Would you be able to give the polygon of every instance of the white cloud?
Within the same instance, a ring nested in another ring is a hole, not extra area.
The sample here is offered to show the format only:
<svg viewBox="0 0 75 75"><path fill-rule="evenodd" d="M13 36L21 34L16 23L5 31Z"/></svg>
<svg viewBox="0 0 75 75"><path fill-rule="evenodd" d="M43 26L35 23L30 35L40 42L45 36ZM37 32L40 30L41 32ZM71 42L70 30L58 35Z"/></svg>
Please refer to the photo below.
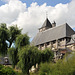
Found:
<svg viewBox="0 0 75 75"><path fill-rule="evenodd" d="M16 1L14 0L0 0L7 3L9 3L11 1ZM20 0L15 0L18 1Z"/></svg>
<svg viewBox="0 0 75 75"><path fill-rule="evenodd" d="M19 14L25 11L26 11L26 4L21 2L22 1L14 0L16 1L10 0L9 3L4 5L0 6L0 22L4 22L8 24L12 23L14 21L18 18Z"/></svg>
<svg viewBox="0 0 75 75"><path fill-rule="evenodd" d="M55 7L45 5L47 4L45 3L40 6L36 3L33 3L29 6L31 7L26 8L26 3L22 3L21 1L17 0L8 0L8 3L4 5L0 6L0 23L4 22L8 24L9 25L13 24L17 24L19 27L23 28L23 33L24 33L28 32L31 37L32 37L37 34L38 28L39 28L41 27L46 18L46 10L48 13L48 17L51 22L53 22L53 20L55 20L58 26L59 25L64 24L66 21L71 27L75 27L75 21L74 23L75 19L75 9L74 11L75 7L75 0L73 0L69 3L65 4L61 4L61 3L56 5Z"/></svg>

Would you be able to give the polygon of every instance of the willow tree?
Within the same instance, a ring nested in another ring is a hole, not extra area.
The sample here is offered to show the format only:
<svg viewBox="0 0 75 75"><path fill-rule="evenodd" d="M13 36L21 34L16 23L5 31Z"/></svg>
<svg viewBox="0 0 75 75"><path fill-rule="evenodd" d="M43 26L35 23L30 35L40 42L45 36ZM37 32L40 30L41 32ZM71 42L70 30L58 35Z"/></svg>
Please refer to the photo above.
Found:
<svg viewBox="0 0 75 75"><path fill-rule="evenodd" d="M21 34L22 29L19 29L17 26L17 25L13 26L10 26L9 28L9 32L10 36L9 34L10 37L8 41L9 41L9 49L11 47L12 43L14 43L16 40L17 36Z"/></svg>
<svg viewBox="0 0 75 75"><path fill-rule="evenodd" d="M16 44L14 48L9 48L8 53L9 51L10 59L11 59L13 68L15 67L15 64L16 66L19 60L19 54L17 53L21 53L21 48L29 44L29 38L27 34L20 34L22 35L18 35L15 42Z"/></svg>
<svg viewBox="0 0 75 75"><path fill-rule="evenodd" d="M29 73L29 71L34 64L35 67L36 63L40 64L42 62L47 62L51 61L53 57L53 53L50 49L46 49L42 51L40 50L38 50L38 48L34 46L26 46L22 48L21 49L21 50L18 55L19 55L19 60L20 60L18 64L19 64L19 65L22 70L22 72L27 74L28 75Z"/></svg>
<svg viewBox="0 0 75 75"><path fill-rule="evenodd" d="M53 51L49 48L47 48L42 51L41 52L41 57L40 61L44 63L45 62L53 61L52 60L54 56L54 55Z"/></svg>
<svg viewBox="0 0 75 75"><path fill-rule="evenodd" d="M29 37L27 34L20 34L22 35L18 35L16 39L15 45L19 50L23 47L30 44Z"/></svg>
<svg viewBox="0 0 75 75"><path fill-rule="evenodd" d="M14 43L17 37L17 36L21 34L21 30L23 29L20 29L16 26L18 25L14 25L7 28L6 24L5 23L1 23L0 26L0 54L4 55L7 54L7 49L11 47L12 43Z"/></svg>
<svg viewBox="0 0 75 75"><path fill-rule="evenodd" d="M9 48L8 51L10 58L10 59L12 62L12 66L14 69L17 64L19 60L18 59L18 49L17 49L13 47L14 48Z"/></svg>
<svg viewBox="0 0 75 75"><path fill-rule="evenodd" d="M26 47L22 47L22 48L18 55L19 55L19 60L20 60L18 64L21 69L23 73L28 75L29 73L29 69L34 65L36 65L36 63L39 63L40 57L40 51L38 50L39 49L33 46L24 46Z"/></svg>
<svg viewBox="0 0 75 75"><path fill-rule="evenodd" d="M9 39L9 32L7 28L5 23L1 23L3 24L0 24L0 54L1 54L5 55L7 52L8 45L6 41L7 40Z"/></svg>

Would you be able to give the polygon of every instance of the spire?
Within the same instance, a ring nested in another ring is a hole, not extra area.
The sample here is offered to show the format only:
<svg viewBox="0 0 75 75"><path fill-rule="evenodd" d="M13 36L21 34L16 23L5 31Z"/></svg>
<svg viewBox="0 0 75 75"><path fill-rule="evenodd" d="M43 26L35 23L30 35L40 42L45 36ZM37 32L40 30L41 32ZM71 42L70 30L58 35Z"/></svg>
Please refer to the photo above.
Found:
<svg viewBox="0 0 75 75"><path fill-rule="evenodd" d="M50 28L52 28L52 26L49 20L48 19L47 17L44 23L40 29L39 27L39 32L45 31L46 30Z"/></svg>
<svg viewBox="0 0 75 75"><path fill-rule="evenodd" d="M48 19L47 17L43 25L41 26L43 27L52 28L52 26L49 20Z"/></svg>

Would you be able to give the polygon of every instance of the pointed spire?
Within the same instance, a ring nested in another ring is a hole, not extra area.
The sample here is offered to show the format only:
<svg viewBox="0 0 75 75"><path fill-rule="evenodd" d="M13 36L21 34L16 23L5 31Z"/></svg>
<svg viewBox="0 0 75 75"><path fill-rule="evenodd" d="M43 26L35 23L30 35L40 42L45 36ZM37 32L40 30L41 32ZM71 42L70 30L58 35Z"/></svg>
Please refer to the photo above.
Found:
<svg viewBox="0 0 75 75"><path fill-rule="evenodd" d="M46 30L50 28L52 28L52 26L49 20L48 19L47 17L44 23L40 29L39 27L39 32L45 31Z"/></svg>
<svg viewBox="0 0 75 75"><path fill-rule="evenodd" d="M48 12L46 10L46 20L48 17Z"/></svg>
<svg viewBox="0 0 75 75"><path fill-rule="evenodd" d="M52 26L49 20L48 19L47 17L43 25L41 26L43 27L52 28Z"/></svg>

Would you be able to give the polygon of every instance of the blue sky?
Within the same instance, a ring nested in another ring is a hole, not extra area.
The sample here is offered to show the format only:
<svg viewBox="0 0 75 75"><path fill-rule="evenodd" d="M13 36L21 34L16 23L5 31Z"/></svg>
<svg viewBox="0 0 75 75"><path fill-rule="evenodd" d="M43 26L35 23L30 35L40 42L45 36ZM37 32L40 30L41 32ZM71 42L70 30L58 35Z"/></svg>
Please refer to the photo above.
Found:
<svg viewBox="0 0 75 75"><path fill-rule="evenodd" d="M5 4L5 2L1 1L0 2L0 6Z"/></svg>
<svg viewBox="0 0 75 75"><path fill-rule="evenodd" d="M74 30L75 32L75 28L73 28Z"/></svg>
<svg viewBox="0 0 75 75"><path fill-rule="evenodd" d="M29 7L32 2L37 2L39 4L37 5L42 5L43 3L47 3L48 7L50 5L51 6L55 6L55 5L60 3L65 4L70 2L72 0L19 0L22 1L22 2L27 4L27 7ZM0 0L0 6L5 4L6 2L3 1L5 0Z"/></svg>
<svg viewBox="0 0 75 75"><path fill-rule="evenodd" d="M50 4L50 6L54 6L59 3L61 3L65 4L70 2L72 0L21 0L22 2L26 2L27 6L28 6L33 2L37 2L39 6L40 5L44 3L47 3L48 7Z"/></svg>

